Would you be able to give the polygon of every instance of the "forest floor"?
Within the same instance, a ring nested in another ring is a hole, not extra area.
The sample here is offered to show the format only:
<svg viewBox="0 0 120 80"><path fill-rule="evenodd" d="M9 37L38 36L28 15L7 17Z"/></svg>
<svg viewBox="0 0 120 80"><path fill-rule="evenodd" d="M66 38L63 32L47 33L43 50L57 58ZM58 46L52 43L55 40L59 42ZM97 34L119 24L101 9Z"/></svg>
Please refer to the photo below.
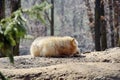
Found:
<svg viewBox="0 0 120 80"><path fill-rule="evenodd" d="M0 58L0 70L4 75L12 80L120 80L120 48L116 47L118 48L114 48L99 52L92 52L86 53L72 57L57 58L53 58L37 57L34 58L29 55L21 56L16 56L15 59L15 63L14 65L9 63L9 59L7 58Z"/></svg>

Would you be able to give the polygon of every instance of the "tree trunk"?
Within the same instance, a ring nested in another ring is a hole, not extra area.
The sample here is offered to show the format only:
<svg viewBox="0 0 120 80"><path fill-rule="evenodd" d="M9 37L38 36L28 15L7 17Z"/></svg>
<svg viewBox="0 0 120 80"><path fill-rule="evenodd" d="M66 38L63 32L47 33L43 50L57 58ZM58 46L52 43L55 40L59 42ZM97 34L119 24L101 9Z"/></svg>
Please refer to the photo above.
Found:
<svg viewBox="0 0 120 80"><path fill-rule="evenodd" d="M5 0L0 0L0 20L5 17Z"/></svg>
<svg viewBox="0 0 120 80"><path fill-rule="evenodd" d="M11 13L12 13L17 10L21 7L21 0L11 0Z"/></svg>
<svg viewBox="0 0 120 80"><path fill-rule="evenodd" d="M113 20L113 0L109 0L109 5L110 13L109 11L110 20L109 20L111 32L111 47L112 47L116 46L114 44L114 33Z"/></svg>
<svg viewBox="0 0 120 80"><path fill-rule="evenodd" d="M120 1L118 0L114 0L113 4L114 8L114 22L115 34L115 46L119 46L119 26L120 26L119 22L120 10Z"/></svg>
<svg viewBox="0 0 120 80"><path fill-rule="evenodd" d="M52 7L51 10L51 36L55 35L54 34L54 0L51 0Z"/></svg>
<svg viewBox="0 0 120 80"><path fill-rule="evenodd" d="M5 18L5 0L0 0L0 20L4 18ZM4 42L4 38L3 34L0 33L0 41L3 42ZM0 47L0 57L6 56L2 53L4 52Z"/></svg>
<svg viewBox="0 0 120 80"><path fill-rule="evenodd" d="M85 4L87 8L87 13L89 20L89 25L91 32L93 40L94 42L95 40L95 34L94 25L95 27L94 23L94 19L93 15L90 4L89 0L85 0Z"/></svg>
<svg viewBox="0 0 120 80"><path fill-rule="evenodd" d="M100 10L101 14L100 13L101 20L100 18L101 21L101 50L105 50L107 48L107 44L106 31L106 23L104 13L104 2L105 1L101 0L101 7L100 5L101 9L100 8L101 12Z"/></svg>
<svg viewBox="0 0 120 80"><path fill-rule="evenodd" d="M95 0L95 47L96 51L100 51L101 50L100 43L100 0Z"/></svg>
<svg viewBox="0 0 120 80"><path fill-rule="evenodd" d="M21 0L11 0L11 14L15 11L19 9L21 6ZM19 49L20 39L16 39L15 37L16 42L16 46L14 46L12 52L13 50L13 55L16 55L14 56L19 55Z"/></svg>

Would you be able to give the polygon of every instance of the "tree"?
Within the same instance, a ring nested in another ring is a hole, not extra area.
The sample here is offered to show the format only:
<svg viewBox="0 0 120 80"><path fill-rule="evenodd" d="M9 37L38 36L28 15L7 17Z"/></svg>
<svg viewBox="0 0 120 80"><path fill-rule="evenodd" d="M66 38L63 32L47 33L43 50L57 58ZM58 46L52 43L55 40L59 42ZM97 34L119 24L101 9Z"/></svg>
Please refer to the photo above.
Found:
<svg viewBox="0 0 120 80"><path fill-rule="evenodd" d="M11 13L12 13L17 10L21 7L21 0L11 0Z"/></svg>
<svg viewBox="0 0 120 80"><path fill-rule="evenodd" d="M5 16L5 0L0 0L0 20L4 18ZM1 27L0 30L0 41L3 42L3 43L0 44L0 45L4 44L4 38L5 37L1 37L3 36L1 32ZM1 57L5 56L2 54L2 49L0 47L0 57Z"/></svg>
<svg viewBox="0 0 120 80"><path fill-rule="evenodd" d="M14 11L18 10L21 6L21 0L11 0L11 15ZM20 39L17 39L16 37L14 38L16 41L16 45L14 46L12 52L13 50L13 55L16 55L14 56L19 55L19 49Z"/></svg>
<svg viewBox="0 0 120 80"><path fill-rule="evenodd" d="M93 15L90 4L89 0L85 0L85 4L87 7L87 13L89 20L89 25L92 35L93 41L95 41L95 34L94 25L95 27L94 23L94 19Z"/></svg>
<svg viewBox="0 0 120 80"><path fill-rule="evenodd" d="M99 51L101 50L100 43L100 0L95 0L95 48L98 52Z"/></svg>
<svg viewBox="0 0 120 80"><path fill-rule="evenodd" d="M55 35L54 34L54 0L51 0L52 7L51 10L51 25L50 23L51 27L51 36Z"/></svg>
<svg viewBox="0 0 120 80"><path fill-rule="evenodd" d="M5 0L0 0L0 20L5 17Z"/></svg>
<svg viewBox="0 0 120 80"><path fill-rule="evenodd" d="M100 21L101 27L100 25L101 29L100 28L101 32L101 41L100 39L101 43L101 50L105 50L107 48L107 44L106 31L106 24L104 12L105 12L104 9L104 0L101 0L100 7L100 13L101 11L100 16Z"/></svg>
<svg viewBox="0 0 120 80"><path fill-rule="evenodd" d="M120 8L120 0L113 0L114 12L114 23L115 35L114 33L115 37L115 46L119 46L119 26L120 26L119 22L120 10L119 12Z"/></svg>
<svg viewBox="0 0 120 80"><path fill-rule="evenodd" d="M113 20L113 0L108 0L109 2L108 1L109 5L109 7L110 13L109 11L110 21L109 19L111 33L111 47L114 47L115 46L114 41L114 33Z"/></svg>

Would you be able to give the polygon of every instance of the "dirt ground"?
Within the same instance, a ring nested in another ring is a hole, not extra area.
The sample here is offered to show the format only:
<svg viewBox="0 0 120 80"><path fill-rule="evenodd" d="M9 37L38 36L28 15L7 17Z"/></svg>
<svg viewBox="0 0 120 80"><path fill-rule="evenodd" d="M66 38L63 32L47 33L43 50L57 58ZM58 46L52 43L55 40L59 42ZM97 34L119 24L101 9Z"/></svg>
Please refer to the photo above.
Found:
<svg viewBox="0 0 120 80"><path fill-rule="evenodd" d="M29 55L21 56L16 56L15 59L15 63L14 65L9 63L9 59L7 58L0 58L0 70L4 75L12 80L120 80L120 48L116 47L118 48L107 49L109 50L99 52L95 52L83 53L83 54L72 57L57 58L53 58L37 57L34 58Z"/></svg>

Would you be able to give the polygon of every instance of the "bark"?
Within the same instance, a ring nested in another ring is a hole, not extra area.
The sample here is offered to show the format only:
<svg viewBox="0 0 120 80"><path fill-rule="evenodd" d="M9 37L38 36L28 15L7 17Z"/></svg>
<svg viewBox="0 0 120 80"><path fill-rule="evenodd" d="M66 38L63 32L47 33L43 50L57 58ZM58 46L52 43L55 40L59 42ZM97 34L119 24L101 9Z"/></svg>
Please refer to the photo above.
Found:
<svg viewBox="0 0 120 80"><path fill-rule="evenodd" d="M5 18L5 0L0 0L0 20L4 18ZM0 33L0 41L3 42L4 42L4 38L3 34ZM0 57L6 56L2 53L4 52L0 47Z"/></svg>
<svg viewBox="0 0 120 80"><path fill-rule="evenodd" d="M107 48L107 44L106 31L106 24L104 12L105 12L104 9L104 2L105 1L101 0L101 4L100 8L101 12L100 10L101 14L100 13L101 20L100 18L101 22L101 50L105 50Z"/></svg>
<svg viewBox="0 0 120 80"><path fill-rule="evenodd" d="M5 0L0 0L0 20L5 17Z"/></svg>
<svg viewBox="0 0 120 80"><path fill-rule="evenodd" d="M100 51L101 50L100 43L100 0L96 0L95 3L95 47L96 51Z"/></svg>
<svg viewBox="0 0 120 80"><path fill-rule="evenodd" d="M52 7L51 10L51 36L55 35L54 34L54 0L51 0Z"/></svg>
<svg viewBox="0 0 120 80"><path fill-rule="evenodd" d="M114 41L114 33L113 20L113 0L109 0L109 7L110 13L109 11L110 20L109 20L111 32L111 47L114 47L115 46Z"/></svg>
<svg viewBox="0 0 120 80"><path fill-rule="evenodd" d="M119 22L120 10L120 1L119 0L115 0L113 1L114 11L114 21L115 35L115 46L119 46L119 26L120 26Z"/></svg>
<svg viewBox="0 0 120 80"><path fill-rule="evenodd" d="M21 7L21 0L11 0L11 13L17 10Z"/></svg>
<svg viewBox="0 0 120 80"><path fill-rule="evenodd" d="M94 25L95 27L94 23L94 19L93 15L90 4L89 0L85 0L85 4L87 7L87 13L89 20L89 25L91 32L93 40L94 42L95 40L95 34Z"/></svg>

